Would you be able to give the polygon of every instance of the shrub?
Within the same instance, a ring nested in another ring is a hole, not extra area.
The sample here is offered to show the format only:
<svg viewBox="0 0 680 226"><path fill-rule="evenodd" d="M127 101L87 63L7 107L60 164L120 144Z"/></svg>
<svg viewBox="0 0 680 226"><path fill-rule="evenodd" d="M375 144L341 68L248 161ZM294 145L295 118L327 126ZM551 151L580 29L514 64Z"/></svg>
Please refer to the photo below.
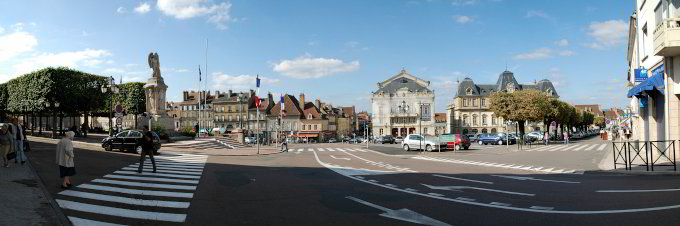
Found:
<svg viewBox="0 0 680 226"><path fill-rule="evenodd" d="M197 134L193 131L193 127L189 126L185 126L187 127L182 127L180 130L180 134L184 136L193 137L197 136L195 135Z"/></svg>

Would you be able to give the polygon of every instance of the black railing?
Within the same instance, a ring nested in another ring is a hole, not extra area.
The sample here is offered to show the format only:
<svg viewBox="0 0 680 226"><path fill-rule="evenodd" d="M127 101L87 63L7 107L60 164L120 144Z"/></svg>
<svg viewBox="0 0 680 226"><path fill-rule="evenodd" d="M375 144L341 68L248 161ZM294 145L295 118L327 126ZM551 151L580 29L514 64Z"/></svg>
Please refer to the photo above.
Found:
<svg viewBox="0 0 680 226"><path fill-rule="evenodd" d="M633 166L644 166L647 171L654 171L654 166L666 166L673 167L674 171L677 171L677 163L675 149L675 140L666 140L662 141L634 141L612 142L612 146L614 157L614 169L623 164L626 170L632 170Z"/></svg>

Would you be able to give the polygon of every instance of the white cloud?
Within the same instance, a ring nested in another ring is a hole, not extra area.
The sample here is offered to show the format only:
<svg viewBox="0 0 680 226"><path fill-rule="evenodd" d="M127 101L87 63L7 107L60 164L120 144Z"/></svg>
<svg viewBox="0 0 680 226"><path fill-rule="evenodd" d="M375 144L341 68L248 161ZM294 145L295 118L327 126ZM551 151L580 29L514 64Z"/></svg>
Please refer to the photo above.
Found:
<svg viewBox="0 0 680 226"><path fill-rule="evenodd" d="M308 55L291 60L282 60L278 63L274 65L273 70L286 76L299 79L306 79L319 78L332 75L337 73L350 72L357 70L360 66L359 61L354 61L346 63L339 59L325 58L312 58Z"/></svg>
<svg viewBox="0 0 680 226"><path fill-rule="evenodd" d="M456 6L467 5L473 5L478 3L480 1L478 0L453 0L452 3L452 5Z"/></svg>
<svg viewBox="0 0 680 226"><path fill-rule="evenodd" d="M545 19L549 20L554 21L554 18L553 18L549 15L543 11L539 10L529 10L526 15L525 17L528 18L532 18L536 17Z"/></svg>
<svg viewBox="0 0 680 226"><path fill-rule="evenodd" d="M16 31L22 31L24 29L25 25L24 23L20 22L13 24L9 27L13 30Z"/></svg>
<svg viewBox="0 0 680 226"><path fill-rule="evenodd" d="M140 14L145 14L149 12L150 10L150 4L146 2L142 2L144 3L140 3L140 5L135 8L134 11Z"/></svg>
<svg viewBox="0 0 680 226"><path fill-rule="evenodd" d="M105 74L120 74L125 73L125 70L120 68L108 68L102 71Z"/></svg>
<svg viewBox="0 0 680 226"><path fill-rule="evenodd" d="M0 33L3 33L4 32L4 28L0 27Z"/></svg>
<svg viewBox="0 0 680 226"><path fill-rule="evenodd" d="M575 52L568 50L561 50L563 51L559 51L558 54L560 56L572 56L576 54Z"/></svg>
<svg viewBox="0 0 680 226"><path fill-rule="evenodd" d="M38 46L38 41L35 36L26 32L21 31L17 31L0 37L0 62L6 61L19 55L33 50L35 46Z"/></svg>
<svg viewBox="0 0 680 226"><path fill-rule="evenodd" d="M254 88L255 84L256 76L250 75L237 75L237 76L225 74L221 72L212 73L211 81L213 84L213 88L217 90L225 90L229 89L236 90L246 90ZM275 79L267 77L259 76L261 80L261 86L268 84L278 84L281 82L280 79Z"/></svg>
<svg viewBox="0 0 680 226"><path fill-rule="evenodd" d="M569 43L567 39L562 39L555 42L556 45L561 47L565 47L569 45Z"/></svg>
<svg viewBox="0 0 680 226"><path fill-rule="evenodd" d="M469 23L474 21L474 18L470 16L460 15L456 15L455 17L454 15L454 19L457 23L462 24L464 24Z"/></svg>
<svg viewBox="0 0 680 226"><path fill-rule="evenodd" d="M227 29L226 23L232 20L230 13L231 4L227 2L221 2L223 3L208 5L212 2L208 0L158 0L157 4L157 8L166 15L175 17L177 19L187 19L195 17L208 16L208 23L213 23L220 29Z"/></svg>
<svg viewBox="0 0 680 226"><path fill-rule="evenodd" d="M540 48L533 51L533 52L518 54L513 57L514 59L523 60L533 60L546 59L552 57L553 51L552 49L546 48Z"/></svg>
<svg viewBox="0 0 680 226"><path fill-rule="evenodd" d="M93 60L97 60L104 57L112 55L108 51L104 50L90 49L84 49L86 50L71 52L49 53L43 53L32 56L15 65L14 64L15 74L24 74L32 71L38 69L51 66L54 67L64 66L72 68L76 68L80 65L92 64Z"/></svg>
<svg viewBox="0 0 680 226"><path fill-rule="evenodd" d="M627 33L628 27L626 22L622 20L608 20L610 21L597 22L593 22L589 25L587 34L592 37L595 38L595 42L586 44L586 47L598 49L602 49L620 44L624 42L627 36L628 32Z"/></svg>
<svg viewBox="0 0 680 226"><path fill-rule="evenodd" d="M118 7L116 11L118 12L116 13L126 13L127 11L127 9L121 6L122 7Z"/></svg>

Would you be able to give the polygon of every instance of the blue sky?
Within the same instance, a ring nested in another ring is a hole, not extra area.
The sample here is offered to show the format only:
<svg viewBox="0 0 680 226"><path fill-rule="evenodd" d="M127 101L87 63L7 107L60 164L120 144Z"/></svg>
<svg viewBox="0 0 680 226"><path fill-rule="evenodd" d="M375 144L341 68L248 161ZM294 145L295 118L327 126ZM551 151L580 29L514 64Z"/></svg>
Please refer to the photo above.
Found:
<svg viewBox="0 0 680 226"><path fill-rule="evenodd" d="M495 83L499 74L507 68L513 72L520 83L531 83L535 80L548 79L553 81L562 99L574 104L599 104L605 107L623 107L626 102L626 56L628 19L633 9L634 1L454 0L382 0L310 1L298 0L276 1L219 0L67 1L38 0L34 1L4 1L0 5L0 75L0 83L45 66L66 66L96 74L123 78L123 82L144 81L151 75L146 59L149 52L159 52L162 75L169 86L167 100L180 101L182 90L198 89L198 64L205 66L206 43L208 39L208 85L211 90L241 90L254 89L254 76L259 74L264 79L261 92L298 94L304 91L308 101L318 98L336 105L355 105L361 110L369 110L371 92L377 89L376 84L396 74L403 68L418 77L431 81L436 94L436 110L442 113L453 96L456 80L470 77L477 83Z"/></svg>

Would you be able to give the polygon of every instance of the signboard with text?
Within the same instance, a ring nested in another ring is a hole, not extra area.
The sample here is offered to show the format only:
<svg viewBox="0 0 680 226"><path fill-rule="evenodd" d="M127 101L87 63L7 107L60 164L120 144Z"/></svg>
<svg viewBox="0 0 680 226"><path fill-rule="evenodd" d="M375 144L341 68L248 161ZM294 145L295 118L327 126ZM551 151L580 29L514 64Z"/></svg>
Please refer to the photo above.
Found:
<svg viewBox="0 0 680 226"><path fill-rule="evenodd" d="M648 70L643 68L638 68L640 69L635 69L635 82L642 82L646 80L647 80L648 76Z"/></svg>

